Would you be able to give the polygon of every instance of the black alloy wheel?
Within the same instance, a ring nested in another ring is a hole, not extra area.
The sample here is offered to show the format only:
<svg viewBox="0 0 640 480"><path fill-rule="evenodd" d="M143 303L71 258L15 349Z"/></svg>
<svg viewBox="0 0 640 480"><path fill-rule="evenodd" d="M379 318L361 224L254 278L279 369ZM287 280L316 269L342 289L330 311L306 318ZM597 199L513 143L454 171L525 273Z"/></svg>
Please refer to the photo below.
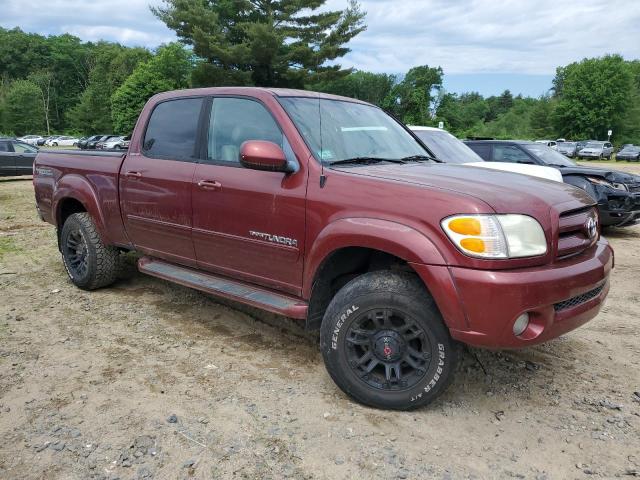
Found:
<svg viewBox="0 0 640 480"><path fill-rule="evenodd" d="M434 300L418 276L412 273L387 270L378 270L359 275L348 282L335 294L324 315L320 335L321 349L328 373L340 389L358 402L377 408L408 410L430 403L445 391L453 378L458 356L458 344L452 339Z"/></svg>
<svg viewBox="0 0 640 480"><path fill-rule="evenodd" d="M63 247L63 254L67 262L67 265L72 275L78 278L83 278L87 275L88 269L88 250L87 243L81 230L79 227L78 227L68 232Z"/></svg>
<svg viewBox="0 0 640 480"><path fill-rule="evenodd" d="M353 321L346 333L347 355L351 369L361 380L371 387L383 390L401 390L413 387L424 377L432 360L435 341L429 338L426 332L408 315L396 309L380 308L364 312Z"/></svg>

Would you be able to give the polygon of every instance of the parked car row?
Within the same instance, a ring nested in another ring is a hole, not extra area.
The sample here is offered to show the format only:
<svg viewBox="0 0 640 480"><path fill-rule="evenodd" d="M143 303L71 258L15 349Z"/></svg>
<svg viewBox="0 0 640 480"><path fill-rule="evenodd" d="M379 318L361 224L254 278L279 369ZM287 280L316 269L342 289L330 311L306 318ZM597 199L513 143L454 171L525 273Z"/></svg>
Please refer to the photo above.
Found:
<svg viewBox="0 0 640 480"><path fill-rule="evenodd" d="M76 146L82 149L127 149L130 141L130 136L126 136L109 134L102 134L88 137L79 138L71 136L58 135L45 137L37 135L26 135L18 138L19 141L34 146Z"/></svg>
<svg viewBox="0 0 640 480"><path fill-rule="evenodd" d="M106 135L94 135L80 139L78 146L81 149L118 149L125 150L129 147L130 136L110 135Z"/></svg>
<svg viewBox="0 0 640 480"><path fill-rule="evenodd" d="M568 141L563 139L563 141L558 141L555 149L560 153L567 157L591 160L594 159L604 159L611 160L614 153L614 148L611 142L607 141L592 140Z"/></svg>

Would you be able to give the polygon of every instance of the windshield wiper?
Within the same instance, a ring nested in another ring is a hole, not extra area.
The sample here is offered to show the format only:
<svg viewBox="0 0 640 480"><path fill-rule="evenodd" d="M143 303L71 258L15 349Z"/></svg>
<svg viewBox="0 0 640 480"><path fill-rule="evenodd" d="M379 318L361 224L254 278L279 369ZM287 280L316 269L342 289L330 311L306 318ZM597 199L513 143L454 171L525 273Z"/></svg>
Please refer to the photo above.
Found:
<svg viewBox="0 0 640 480"><path fill-rule="evenodd" d="M395 159L375 157L368 157L364 156L362 157L356 157L334 161L329 163L329 165L348 164L353 164L351 163L360 164L367 164L383 162L400 163L407 163L402 159Z"/></svg>
<svg viewBox="0 0 640 480"><path fill-rule="evenodd" d="M434 161L440 163L444 163L443 161L437 158L427 155L411 155L413 156L409 156L401 158L401 160L406 161Z"/></svg>

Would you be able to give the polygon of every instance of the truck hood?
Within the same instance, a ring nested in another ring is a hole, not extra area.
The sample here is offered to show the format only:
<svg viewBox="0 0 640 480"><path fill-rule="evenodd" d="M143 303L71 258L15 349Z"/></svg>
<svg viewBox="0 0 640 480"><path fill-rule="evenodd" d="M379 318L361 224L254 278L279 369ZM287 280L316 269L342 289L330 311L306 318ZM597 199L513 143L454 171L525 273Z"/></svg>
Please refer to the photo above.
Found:
<svg viewBox="0 0 640 480"><path fill-rule="evenodd" d="M595 204L593 200L582 190L567 184L513 173L457 164L437 164L419 163L417 164L407 164L375 165L351 167L331 167L343 172L355 175L371 177L376 179L393 181L452 191L477 198L487 204L498 213L526 213L534 211L547 210L553 205L570 204L572 209Z"/></svg>
<svg viewBox="0 0 640 480"><path fill-rule="evenodd" d="M639 176L616 170L605 168L578 165L570 167L564 167L558 168L563 176L574 175L600 177L612 182L623 183L632 183L640 181L640 177Z"/></svg>

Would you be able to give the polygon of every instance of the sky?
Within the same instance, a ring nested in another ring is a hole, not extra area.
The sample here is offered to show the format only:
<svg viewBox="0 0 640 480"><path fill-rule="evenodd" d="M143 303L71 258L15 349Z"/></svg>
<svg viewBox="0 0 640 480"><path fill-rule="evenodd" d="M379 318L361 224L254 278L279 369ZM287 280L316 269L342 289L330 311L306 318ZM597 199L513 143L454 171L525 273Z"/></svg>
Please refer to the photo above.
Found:
<svg viewBox="0 0 640 480"><path fill-rule="evenodd" d="M640 59L640 0L359 0L362 8L366 13L367 30L352 40L349 45L352 51L339 62L344 66L375 72L403 73L413 66L420 65L441 66L445 72L444 87L453 92L478 91L485 95L498 94L506 89L526 95L538 96L549 90L556 67L587 57L600 56L606 53L618 53L629 59ZM7 28L18 26L25 31L43 34L71 33L85 40L112 40L131 46L155 47L160 44L175 40L175 34L149 12L149 3L159 5L160 0L31 0L25 4L24 0L0 0L0 26ZM327 0L326 8L343 9L348 0Z"/></svg>

